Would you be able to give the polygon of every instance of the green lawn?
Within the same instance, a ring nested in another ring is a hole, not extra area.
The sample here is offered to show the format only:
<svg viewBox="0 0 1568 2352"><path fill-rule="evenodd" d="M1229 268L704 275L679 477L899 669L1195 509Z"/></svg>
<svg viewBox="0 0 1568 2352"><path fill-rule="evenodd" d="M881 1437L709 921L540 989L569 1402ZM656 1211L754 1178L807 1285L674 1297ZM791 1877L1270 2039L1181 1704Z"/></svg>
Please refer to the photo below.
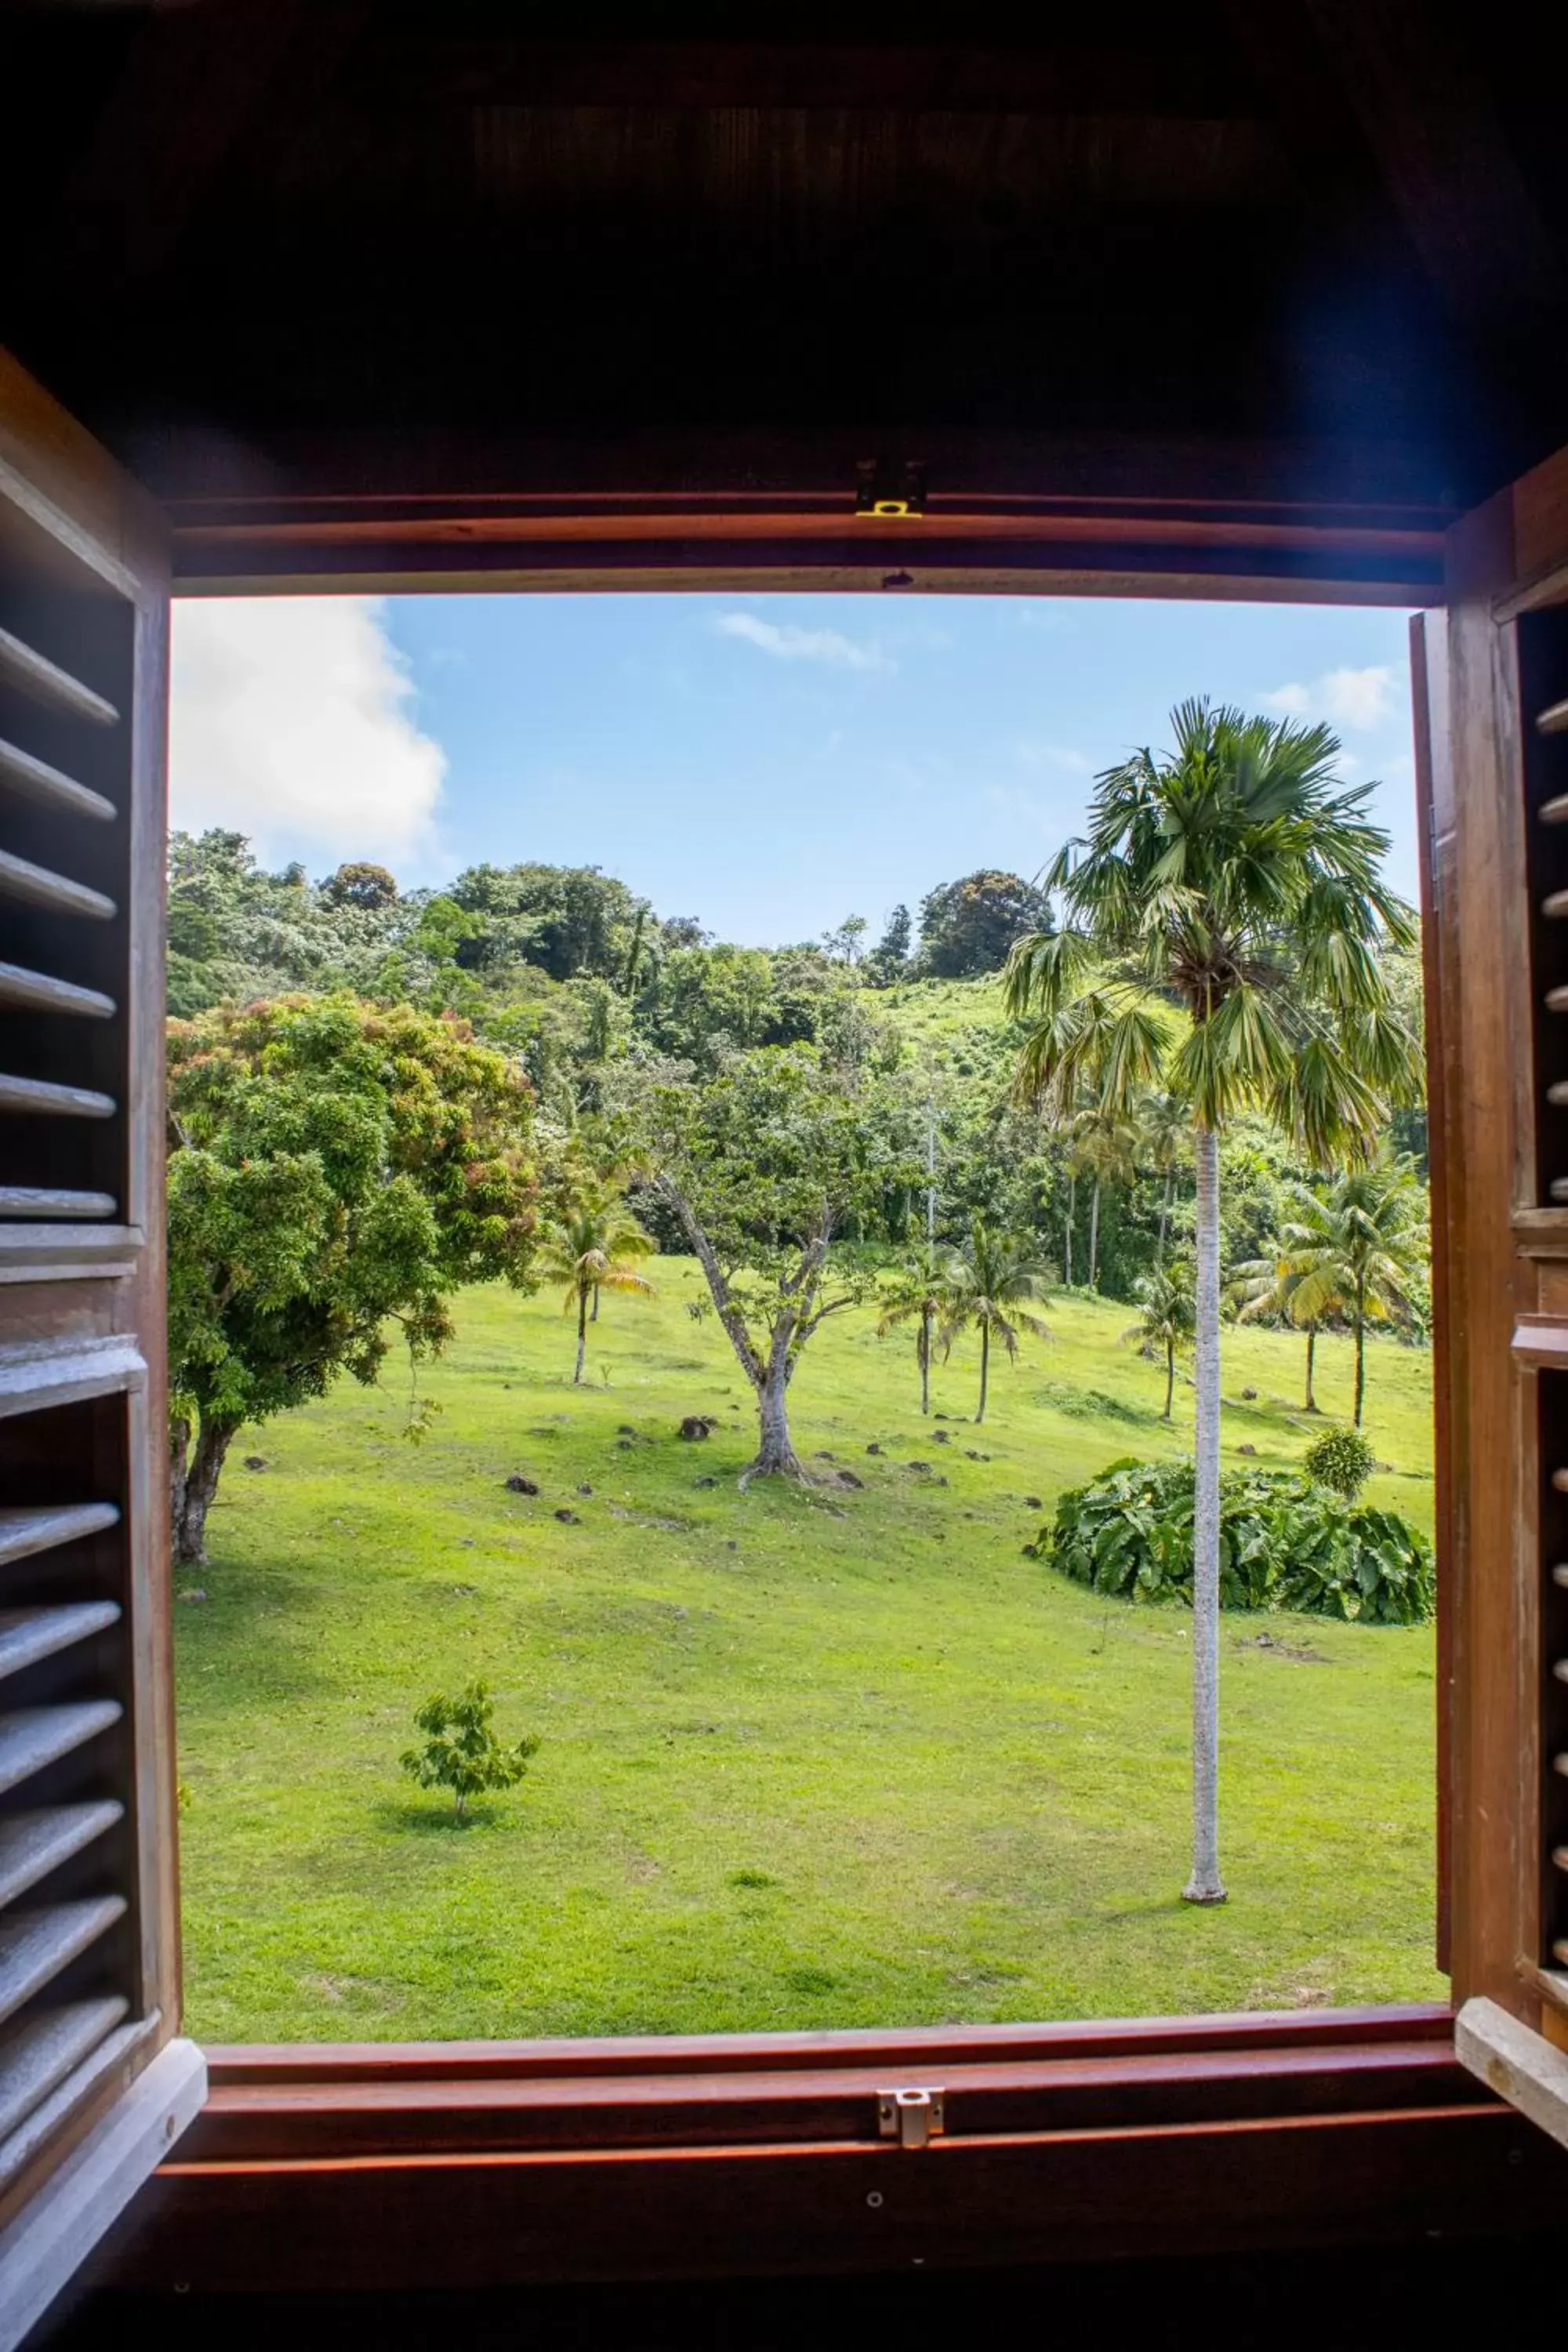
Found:
<svg viewBox="0 0 1568 2352"><path fill-rule="evenodd" d="M1217 1912L1184 1907L1188 1666L1185 1614L1100 1602L1021 1554L1043 1514L1026 1506L1122 1454L1182 1450L1158 1419L1163 1375L1118 1343L1128 1308L1060 1298L1046 1309L1056 1338L995 1370L988 1423L921 1422L910 1339L876 1339L868 1313L829 1323L807 1356L793 1398L797 1443L855 1472L864 1487L735 1491L754 1429L748 1393L715 1325L688 1318L700 1276L681 1260L659 1262L658 1304L610 1299L592 1338L590 1387L571 1388L571 1334L554 1302L486 1290L459 1300L459 1343L421 1387L442 1409L421 1446L407 1443L401 1375L245 1434L211 1522L212 1566L183 1580L207 1595L177 1609L188 2020L204 2039L489 2036L805 2027L1132 2013L1431 1997L1441 1986L1431 1963L1433 1636L1289 1618L1225 1620L1222 1827L1231 1904ZM494 1684L500 1731L543 1735L529 1780L463 1829L396 1770L419 1699L479 1673ZM1294 1459L1313 1427L1298 1414L1302 1343L1263 1332L1226 1334L1226 1454L1250 1444L1264 1465ZM1384 1341L1371 1348L1369 1433L1392 1468L1370 1491L1430 1528L1429 1356ZM939 1373L934 1403L952 1416L973 1411L974 1349ZM1349 1344L1320 1342L1320 1401L1349 1409ZM722 1423L705 1445L678 1441L678 1417L707 1411ZM517 1469L541 1483L537 1501L504 1490ZM945 1488L904 1465L931 1461Z"/></svg>

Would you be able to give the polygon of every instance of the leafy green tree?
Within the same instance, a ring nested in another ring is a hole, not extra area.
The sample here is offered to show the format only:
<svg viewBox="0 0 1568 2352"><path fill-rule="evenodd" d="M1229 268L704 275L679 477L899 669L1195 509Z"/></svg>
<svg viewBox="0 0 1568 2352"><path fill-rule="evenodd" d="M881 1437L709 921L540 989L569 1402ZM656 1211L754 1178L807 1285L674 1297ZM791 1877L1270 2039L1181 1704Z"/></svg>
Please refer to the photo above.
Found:
<svg viewBox="0 0 1568 2352"><path fill-rule="evenodd" d="M900 904L892 908L881 939L867 960L866 971L874 985L888 987L905 975L910 963L912 929L910 915L907 906Z"/></svg>
<svg viewBox="0 0 1568 2352"><path fill-rule="evenodd" d="M1248 1106L1263 1109L1316 1166L1372 1153L1393 1103L1420 1092L1420 1046L1392 1002L1381 959L1386 942L1411 943L1414 918L1381 878L1388 838L1364 814L1371 788L1336 790L1340 745L1327 728L1257 718L1191 700L1173 712L1174 751L1158 759L1146 749L1096 780L1086 841L1066 846L1050 867L1046 885L1064 911L1062 930L1021 940L1008 961L1007 1009L1033 1024L1020 1056L1019 1085L1029 1096L1072 1087L1080 1071L1092 1076L1098 1098L1130 1114L1152 1087L1177 1093L1190 1107L1196 1177L1195 1470L1194 1608L1194 1858L1186 1900L1224 1901L1217 1834L1220 1318L1218 1136Z"/></svg>
<svg viewBox="0 0 1568 2352"><path fill-rule="evenodd" d="M1195 1322L1194 1275L1191 1262L1179 1258L1143 1276L1138 1286L1139 1318L1122 1336L1127 1342L1136 1339L1144 1354L1163 1354L1166 1370L1166 1387L1162 1418L1168 1423L1172 1420L1176 1359L1191 1348Z"/></svg>
<svg viewBox="0 0 1568 2352"><path fill-rule="evenodd" d="M321 887L323 898L331 904L374 910L394 904L400 895L395 878L384 866L364 860L342 863Z"/></svg>
<svg viewBox="0 0 1568 2352"><path fill-rule="evenodd" d="M454 1794L456 1819L464 1820L470 1797L517 1785L525 1776L529 1762L541 1745L538 1736L529 1734L510 1747L504 1746L493 1729L494 1707L487 1684L476 1678L453 1696L436 1692L416 1711L415 1724L425 1736L424 1743L403 1752L400 1768L422 1787L449 1789Z"/></svg>
<svg viewBox="0 0 1568 2352"><path fill-rule="evenodd" d="M921 903L920 970L934 978L956 978L1000 971L1014 943L1026 935L1042 929L1047 919L1047 904L1041 892L1015 874L983 869L932 890Z"/></svg>
<svg viewBox="0 0 1568 2352"><path fill-rule="evenodd" d="M879 1335L912 1320L916 1326L916 1356L921 1382L921 1409L923 1415L930 1412L930 1376L933 1342L940 1321L953 1294L954 1270L950 1251L925 1244L885 1282L880 1291L881 1310L877 1328Z"/></svg>
<svg viewBox="0 0 1568 2352"><path fill-rule="evenodd" d="M1282 1261L1291 1281L1291 1311L1295 1319L1315 1322L1342 1314L1351 1324L1356 1348L1352 1424L1359 1431L1363 1422L1365 1387L1364 1342L1367 1321L1389 1321L1408 1309L1410 1293L1430 1257L1425 1196L1411 1160L1395 1160L1387 1150L1372 1165L1351 1169L1321 1188L1300 1184L1293 1188L1295 1213L1281 1231Z"/></svg>
<svg viewBox="0 0 1568 2352"><path fill-rule="evenodd" d="M492 971L517 959L538 966L559 982L584 973L623 982L639 911L647 915L647 902L637 898L624 883L595 867L572 868L524 863L503 868L487 863L466 870L454 880L447 894L462 909L481 919L482 929L462 945L459 960L471 970Z"/></svg>
<svg viewBox="0 0 1568 2352"><path fill-rule="evenodd" d="M1375 1451L1362 1433L1354 1430L1331 1429L1316 1439L1304 1456L1302 1466L1308 1477L1329 1486L1353 1502L1377 1465Z"/></svg>
<svg viewBox="0 0 1568 2352"><path fill-rule="evenodd" d="M787 1391L805 1347L828 1317L862 1299L872 1284L867 1267L843 1246L847 1237L879 1219L889 1193L914 1182L919 1171L911 1117L861 1071L828 1061L813 1047L795 1045L731 1055L714 1076L685 1084L668 1069L634 1110L649 1181L702 1267L712 1304L757 1401L759 1449L744 1477L776 1475L805 1480L787 1423Z"/></svg>
<svg viewBox="0 0 1568 2352"><path fill-rule="evenodd" d="M389 1012L342 994L320 999L285 998L169 1024L169 1344L174 1555L181 1561L204 1559L205 1520L236 1430L322 1394L342 1373L373 1382L397 1330L416 1358L439 1350L449 1334L448 1296L458 1285L501 1276L521 1285L531 1279L541 1185L531 1138L532 1095L514 1066L454 1024L403 1007Z"/></svg>
<svg viewBox="0 0 1568 2352"><path fill-rule="evenodd" d="M1016 1355L1020 1330L1048 1339L1048 1327L1024 1305L1047 1295L1050 1279L1048 1268L1028 1244L994 1232L976 1219L965 1244L952 1265L942 1299L942 1341L945 1357L958 1335L966 1329L979 1330L981 1344L980 1388L975 1423L984 1423L987 1401L989 1358L994 1339L1012 1360Z"/></svg>
<svg viewBox="0 0 1568 2352"><path fill-rule="evenodd" d="M592 1181L584 1182L570 1200L559 1224L545 1233L537 1250L534 1271L544 1280L563 1284L563 1309L568 1312L575 1306L577 1317L576 1352L574 1385L583 1382L590 1299L596 1320L598 1294L603 1289L643 1297L655 1296L655 1286L639 1269L637 1261L652 1254L655 1244L614 1187Z"/></svg>

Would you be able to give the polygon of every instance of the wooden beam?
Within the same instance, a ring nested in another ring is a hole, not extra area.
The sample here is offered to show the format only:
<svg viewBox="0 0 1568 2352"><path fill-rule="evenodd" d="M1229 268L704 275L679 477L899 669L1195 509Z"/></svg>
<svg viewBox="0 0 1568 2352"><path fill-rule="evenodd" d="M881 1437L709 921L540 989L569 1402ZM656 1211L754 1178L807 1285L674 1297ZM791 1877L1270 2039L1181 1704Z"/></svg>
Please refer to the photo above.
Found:
<svg viewBox="0 0 1568 2352"><path fill-rule="evenodd" d="M107 290L119 300L159 278L201 210L209 189L250 126L279 107L296 110L304 89L319 92L340 65L370 13L370 0L203 0L205 5L157 9L135 37L124 68L67 184L53 235L45 240L49 257L92 273L83 295Z"/></svg>
<svg viewBox="0 0 1568 2352"><path fill-rule="evenodd" d="M1309 16L1415 248L1455 316L1469 325L1559 309L1564 295L1564 265L1531 199L1485 83L1456 46L1438 11L1418 0L1304 0ZM1524 52L1509 49L1509 70L1526 70Z"/></svg>

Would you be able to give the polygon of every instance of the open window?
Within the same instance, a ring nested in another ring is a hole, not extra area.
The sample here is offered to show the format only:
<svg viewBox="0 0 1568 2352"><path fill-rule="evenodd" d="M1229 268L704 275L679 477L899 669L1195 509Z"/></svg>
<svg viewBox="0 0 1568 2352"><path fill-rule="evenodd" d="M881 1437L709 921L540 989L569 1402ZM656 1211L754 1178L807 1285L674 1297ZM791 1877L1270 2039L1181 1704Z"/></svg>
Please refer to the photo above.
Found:
<svg viewBox="0 0 1568 2352"><path fill-rule="evenodd" d="M0 1802L0 1990L12 2005L0 2055L0 2344L15 2342L204 2102L203 2060L179 2035L174 1775L168 1646L162 1267L163 756L169 554L159 512L18 369L0 362L0 1444L7 1516L0 1524L0 1753L18 1768ZM198 2131L165 2168L151 2225L121 2276L216 2285L375 2285L1084 2256L1356 2231L1373 2198L1383 2227L1523 2228L1561 2209L1563 2160L1454 2068L1449 2019L1439 2010L1145 2024L592 2043L229 2052ZM1533 475L1454 535L1447 607L1415 624L1427 811L1444 1660L1444 1916L1467 2059L1568 2141L1568 1780L1553 1764L1568 1736L1568 920L1567 736L1537 722L1568 698L1568 459ZM1047 495L933 497L930 522L855 516L853 484L777 496L685 490L661 504L545 483L488 513L481 546L458 499L275 501L183 514L183 578L206 587L500 583L914 586L1079 588L1096 579L1152 593L1433 598L1430 528L1228 511L1090 518Z"/></svg>
<svg viewBox="0 0 1568 2352"><path fill-rule="evenodd" d="M180 2037L164 1457L161 1070L163 800L168 593L167 539L157 513L100 449L0 356L0 2343L16 2343L202 2104L205 2073L198 2052Z"/></svg>

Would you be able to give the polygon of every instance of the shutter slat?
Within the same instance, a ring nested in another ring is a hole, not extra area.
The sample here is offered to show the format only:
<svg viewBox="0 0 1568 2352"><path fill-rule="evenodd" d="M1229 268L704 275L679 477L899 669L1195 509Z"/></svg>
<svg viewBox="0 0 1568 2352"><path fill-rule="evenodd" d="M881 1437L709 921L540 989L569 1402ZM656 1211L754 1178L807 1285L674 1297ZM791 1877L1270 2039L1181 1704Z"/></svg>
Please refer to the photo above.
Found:
<svg viewBox="0 0 1568 2352"><path fill-rule="evenodd" d="M0 628L0 677L38 701L99 725L115 725L121 715L113 704L9 632Z"/></svg>
<svg viewBox="0 0 1568 2352"><path fill-rule="evenodd" d="M108 1996L95 2000L70 2002L18 2021L0 2038L0 2140L4 2140L127 2015L129 2005L122 1996Z"/></svg>
<svg viewBox="0 0 1568 2352"><path fill-rule="evenodd" d="M114 1195L94 1192L0 1185L0 1216L39 1221L59 1220L68 1221L108 1219L115 1214L117 1204Z"/></svg>
<svg viewBox="0 0 1568 2352"><path fill-rule="evenodd" d="M46 908L54 913L77 915L101 920L112 919L116 912L115 901L105 894L5 851L0 849L0 892L14 899Z"/></svg>
<svg viewBox="0 0 1568 2352"><path fill-rule="evenodd" d="M0 1793L8 1790L118 1723L122 1712L119 1703L110 1698L16 1710L0 1717Z"/></svg>
<svg viewBox="0 0 1568 2352"><path fill-rule="evenodd" d="M116 1623L121 1613L118 1603L104 1600L0 1611L0 1679L13 1674Z"/></svg>
<svg viewBox="0 0 1568 2352"><path fill-rule="evenodd" d="M110 1528L120 1523L119 1507L108 1502L0 1509L0 1566Z"/></svg>
<svg viewBox="0 0 1568 2352"><path fill-rule="evenodd" d="M0 1347L0 1415L11 1415L142 1386L147 1370L133 1338L125 1334L78 1342Z"/></svg>
<svg viewBox="0 0 1568 2352"><path fill-rule="evenodd" d="M100 1118L114 1116L117 1107L113 1097L99 1091L0 1073L0 1112L52 1115Z"/></svg>
<svg viewBox="0 0 1568 2352"><path fill-rule="evenodd" d="M0 2021L12 2015L126 1915L128 1906L123 1895L110 1894L19 1913L0 1921Z"/></svg>
<svg viewBox="0 0 1568 2352"><path fill-rule="evenodd" d="M100 821L112 820L117 813L113 802L0 737L0 780L27 797L72 814Z"/></svg>
<svg viewBox="0 0 1568 2352"><path fill-rule="evenodd" d="M113 1798L54 1806L0 1817L0 1906L5 1906L117 1824L124 1816L124 1805Z"/></svg>
<svg viewBox="0 0 1568 2352"><path fill-rule="evenodd" d="M1541 712L1536 720L1538 731L1547 734L1568 732L1568 698L1553 704Z"/></svg>
<svg viewBox="0 0 1568 2352"><path fill-rule="evenodd" d="M5 962L0 962L0 1003L21 1006L30 1010L97 1018L110 1018L117 1010L115 1000L105 992Z"/></svg>

